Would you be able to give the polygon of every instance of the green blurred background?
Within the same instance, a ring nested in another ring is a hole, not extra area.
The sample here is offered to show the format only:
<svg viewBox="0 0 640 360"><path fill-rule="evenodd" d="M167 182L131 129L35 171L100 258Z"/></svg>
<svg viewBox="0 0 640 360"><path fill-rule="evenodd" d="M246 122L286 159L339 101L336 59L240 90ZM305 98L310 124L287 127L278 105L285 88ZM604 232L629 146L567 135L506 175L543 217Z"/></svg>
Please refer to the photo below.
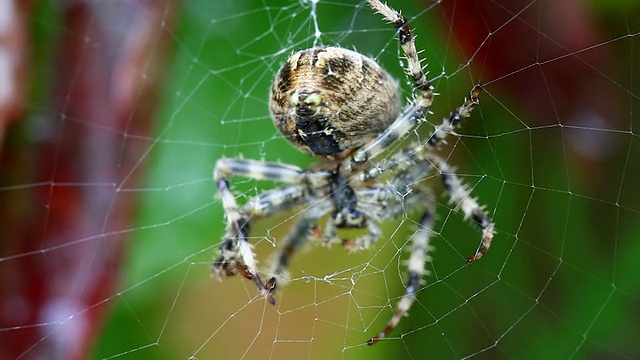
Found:
<svg viewBox="0 0 640 360"><path fill-rule="evenodd" d="M447 202L437 178L429 179L439 197L430 273L409 315L387 340L368 348L364 342L384 326L403 291L402 278L407 251L401 251L413 229L410 221L396 221L385 226L385 235L371 251L348 255L340 248L313 247L297 255L291 263L292 282L278 290L275 307L257 297L253 284L236 277L219 282L210 277L210 265L224 228L222 208L210 175L217 158L241 156L306 166L313 161L295 150L278 135L269 118L267 96L273 74L294 50L321 44L337 44L373 56L399 79L404 79L394 32L360 1L258 1L187 1L175 7L175 27L166 29L173 41L155 133L149 144L146 179L138 190L141 196L118 291L108 298L109 318L96 343L92 358L153 359L197 359L442 358L639 358L640 275L640 196L637 190L639 160L638 55L637 30L638 6L633 3L593 1L588 4L607 42L595 48L607 52L621 71L609 73L597 67L585 72L584 83L566 85L570 89L589 87L591 77L600 77L604 86L588 90L595 103L601 94L614 93L622 108L615 123L575 126L568 117L535 118L531 106L559 108L568 97L551 96L532 99L525 81L518 93L501 87L501 80L486 76L485 59L464 52L463 40L453 36L440 3L391 1L409 18L438 93L431 120L435 123L461 102L475 83L488 83L479 108L440 152L453 164L495 221L498 230L489 254L476 264L465 265L464 259L474 252L481 235ZM256 223L251 230L263 266L292 222L291 213ZM571 147L575 138L582 142L604 135L608 155L587 161ZM241 202L274 185L238 178L234 185ZM544 60L529 56L530 68L520 65L514 73L503 72L509 80L528 73L545 80ZM55 10L42 6L33 25L43 37L57 20ZM553 63L582 55L560 49ZM521 41L535 43L549 34L545 28L531 24L540 37ZM548 96L567 89L548 80ZM431 129L426 124L418 130L424 137ZM532 2L538 8L549 6L545 1ZM47 54L45 41L38 50ZM402 81L407 98L408 82Z"/></svg>

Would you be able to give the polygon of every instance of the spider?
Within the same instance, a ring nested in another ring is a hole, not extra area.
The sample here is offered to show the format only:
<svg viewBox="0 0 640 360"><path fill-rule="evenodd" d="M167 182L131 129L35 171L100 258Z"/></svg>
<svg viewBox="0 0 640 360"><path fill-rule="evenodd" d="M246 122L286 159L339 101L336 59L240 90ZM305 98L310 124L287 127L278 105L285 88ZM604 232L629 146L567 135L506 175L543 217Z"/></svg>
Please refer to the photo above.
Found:
<svg viewBox="0 0 640 360"><path fill-rule="evenodd" d="M350 252L369 248L382 234L378 224L401 216L412 209L421 213L418 229L413 235L404 293L386 327L366 343L372 345L388 335L411 308L426 271L424 266L428 260L429 238L433 223L433 208L431 192L421 181L431 174L439 174L450 201L461 210L466 220L471 218L482 232L482 240L476 252L467 262L473 262L486 254L493 238L494 224L451 168L435 151L478 103L481 85L474 86L467 100L434 128L427 141L414 143L396 152L389 151L418 125L425 122L434 97L434 88L421 66L413 35L404 17L397 11L378 0L367 0L370 7L395 26L401 47L407 61L407 72L413 81L414 93L409 104L401 107L398 82L371 58L347 49L321 46L302 50L292 55L277 73L270 91L270 112L277 129L297 148L322 160L317 165L305 170L296 166L252 160L223 158L216 162L213 176L221 198L227 222L219 253L212 266L212 273L219 277L239 274L253 281L266 300L275 305L274 291L279 280L284 278L290 258L309 238L325 244L340 243ZM249 238L250 223L257 219L274 215L293 208L300 208L300 217L285 237L275 256L269 279L265 281L260 275ZM280 182L286 185L258 194L240 208L228 181L235 176ZM351 240L340 238L339 229L362 228L362 234ZM325 217L324 231L317 225Z"/></svg>

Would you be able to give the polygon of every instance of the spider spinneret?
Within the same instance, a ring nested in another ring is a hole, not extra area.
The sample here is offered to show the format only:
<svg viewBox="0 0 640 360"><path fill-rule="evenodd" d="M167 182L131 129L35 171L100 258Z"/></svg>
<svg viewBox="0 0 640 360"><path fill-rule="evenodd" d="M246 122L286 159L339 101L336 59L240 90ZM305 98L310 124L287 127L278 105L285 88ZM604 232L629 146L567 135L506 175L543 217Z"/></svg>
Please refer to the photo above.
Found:
<svg viewBox="0 0 640 360"><path fill-rule="evenodd" d="M417 230L411 238L411 253L407 266L406 289L386 327L366 343L372 345L388 335L409 311L426 271L431 231L433 224L433 197L430 190L421 180L438 173L451 203L462 212L466 219L471 218L482 232L482 239L477 251L467 262L473 262L487 253L493 239L494 224L451 168L435 151L478 103L481 86L475 86L466 100L434 129L425 143L413 143L400 151L376 159L424 121L433 101L434 89L421 67L413 36L404 17L400 13L378 0L367 0L368 4L396 27L400 44L407 60L407 72L413 80L415 92L413 101L401 108L399 83L372 59L356 52L342 48L321 46L299 51L288 59L276 75L270 92L270 110L275 125L290 143L301 150L322 159L318 164L306 170L290 165L252 160L222 158L216 162L213 176L221 198L227 222L219 253L213 264L212 273L219 277L239 274L254 282L261 293L271 304L275 304L274 291L279 280L285 277L290 258L309 238L325 244L340 243L350 252L366 249L383 235L378 224L414 210L421 214ZM249 242L249 226L252 221L292 209L301 208L301 215L291 228L279 247L267 281L260 276L252 246ZM286 185L261 193L242 206L238 206L228 180L235 176L280 182ZM343 228L366 228L366 233L353 239L342 239L338 230ZM316 225L325 218L324 232Z"/></svg>

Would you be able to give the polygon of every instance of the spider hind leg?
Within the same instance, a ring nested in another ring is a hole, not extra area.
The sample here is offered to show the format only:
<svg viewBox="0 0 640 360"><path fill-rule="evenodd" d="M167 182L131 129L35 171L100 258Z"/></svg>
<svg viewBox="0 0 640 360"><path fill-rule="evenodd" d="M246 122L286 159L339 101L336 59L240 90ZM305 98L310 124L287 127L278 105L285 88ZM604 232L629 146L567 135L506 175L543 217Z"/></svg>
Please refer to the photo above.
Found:
<svg viewBox="0 0 640 360"><path fill-rule="evenodd" d="M395 328L402 318L408 315L408 312L413 304L422 279L427 272L424 267L426 262L430 260L428 255L429 247L430 233L433 226L433 218L430 211L425 211L420 221L420 226L412 238L411 254L407 264L407 280L405 293L401 298L392 317L384 328L376 336L371 338L367 341L367 345L372 345L384 338Z"/></svg>

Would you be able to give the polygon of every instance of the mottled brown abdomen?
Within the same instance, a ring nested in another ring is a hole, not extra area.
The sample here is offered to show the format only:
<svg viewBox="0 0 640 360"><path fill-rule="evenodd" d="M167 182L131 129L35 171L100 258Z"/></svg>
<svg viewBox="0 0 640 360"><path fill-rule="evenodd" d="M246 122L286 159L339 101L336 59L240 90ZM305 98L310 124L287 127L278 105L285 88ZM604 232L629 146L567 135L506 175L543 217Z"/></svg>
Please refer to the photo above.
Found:
<svg viewBox="0 0 640 360"><path fill-rule="evenodd" d="M278 72L271 89L270 110L275 124L281 133L297 148L314 155L339 157L341 153L361 146L388 127L396 118L400 111L399 89L397 81L393 78L372 59L350 50L333 47L316 47L297 52L290 57Z"/></svg>

